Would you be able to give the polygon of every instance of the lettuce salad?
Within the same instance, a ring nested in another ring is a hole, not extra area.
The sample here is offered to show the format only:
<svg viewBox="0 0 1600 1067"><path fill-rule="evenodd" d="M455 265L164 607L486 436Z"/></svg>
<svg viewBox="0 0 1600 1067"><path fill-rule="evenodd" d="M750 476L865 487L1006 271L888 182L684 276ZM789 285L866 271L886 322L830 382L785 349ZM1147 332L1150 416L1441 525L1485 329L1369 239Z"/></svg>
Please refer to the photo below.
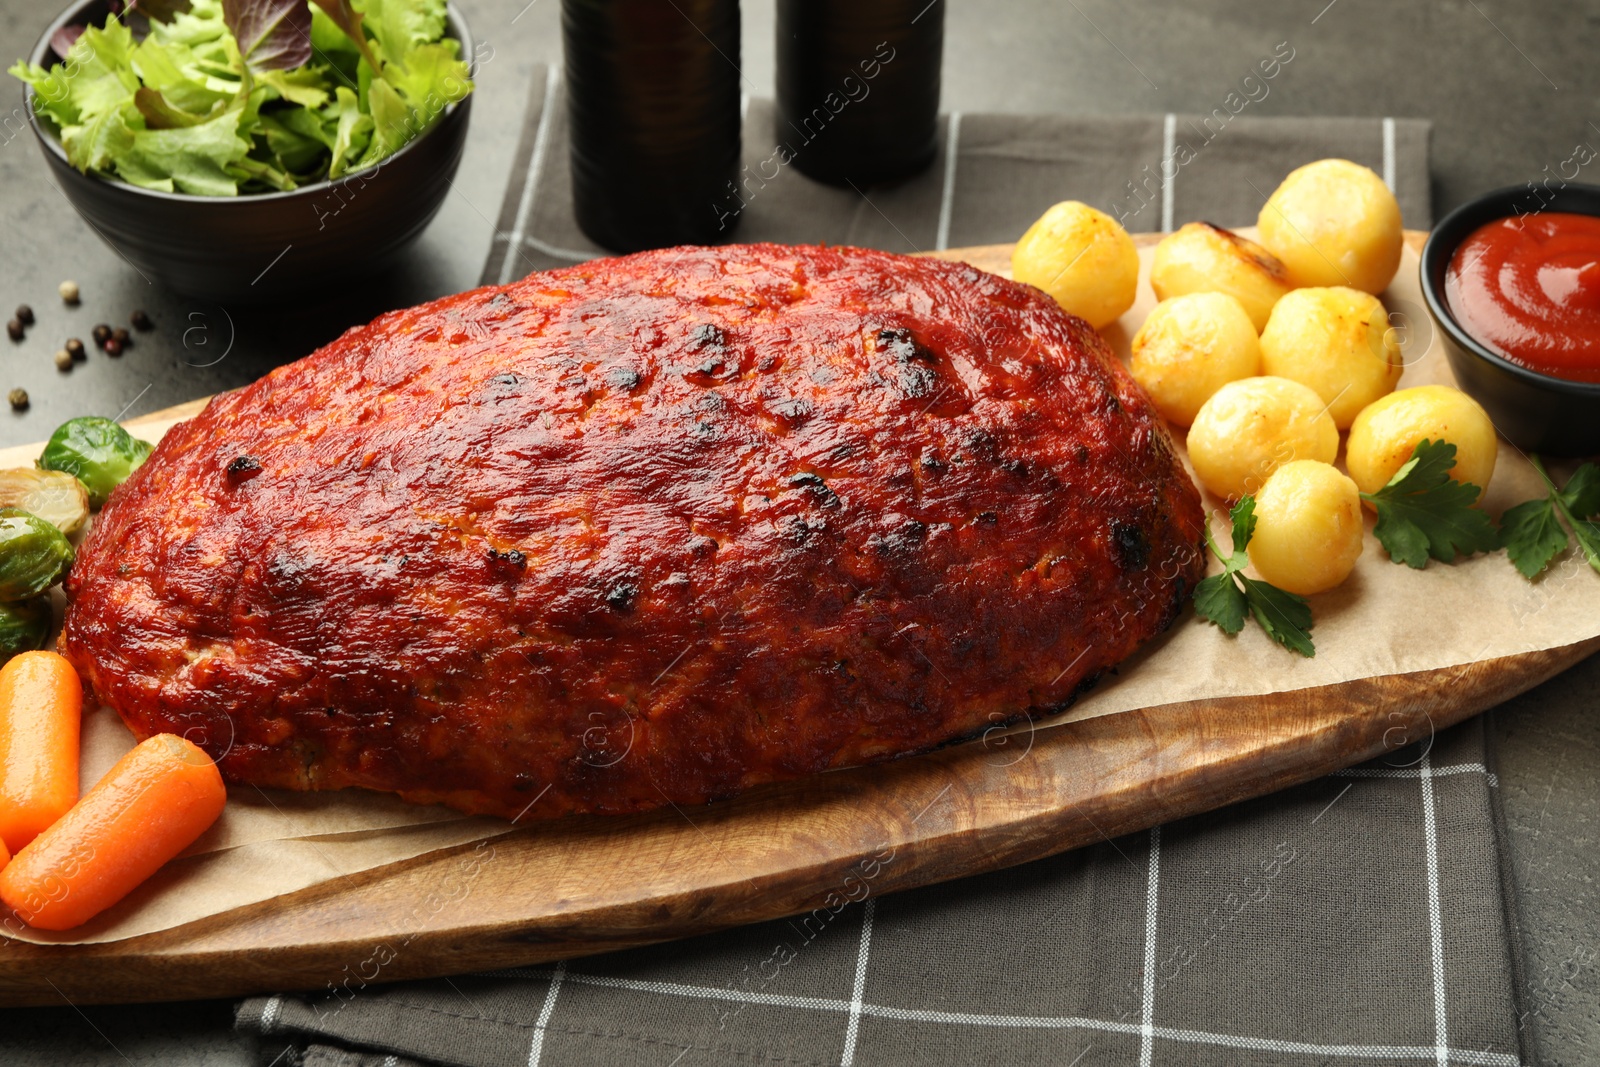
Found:
<svg viewBox="0 0 1600 1067"><path fill-rule="evenodd" d="M64 27L50 42L62 61L48 69L19 61L9 72L33 87L35 112L58 137L70 163L80 170L154 190L220 197L288 189L373 167L434 125L447 106L465 97L473 88L459 42L446 36L445 0L198 0L136 0L125 12L109 16L101 27Z"/></svg>

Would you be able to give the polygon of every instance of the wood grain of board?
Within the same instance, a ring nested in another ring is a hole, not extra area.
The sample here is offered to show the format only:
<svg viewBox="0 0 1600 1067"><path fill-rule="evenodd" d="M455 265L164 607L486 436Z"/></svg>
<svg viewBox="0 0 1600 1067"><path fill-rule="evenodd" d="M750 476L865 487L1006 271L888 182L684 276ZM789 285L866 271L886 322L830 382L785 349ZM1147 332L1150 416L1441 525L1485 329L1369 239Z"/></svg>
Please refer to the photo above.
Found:
<svg viewBox="0 0 1600 1067"><path fill-rule="evenodd" d="M961 745L916 758L768 786L708 807L617 818L579 817L513 831L484 843L445 850L323 884L159 933L112 943L76 946L0 942L0 1005L102 1003L224 997L263 991L349 989L375 983L564 959L714 931L1025 862L1291 786L1406 746L1527 690L1600 649L1597 639L1566 647L1434 670L1260 696L1193 701L1093 718L992 742ZM939 253L1000 273L1008 272L1010 245ZM200 410L198 401L130 422L153 433ZM0 467L31 462L39 446L0 450Z"/></svg>

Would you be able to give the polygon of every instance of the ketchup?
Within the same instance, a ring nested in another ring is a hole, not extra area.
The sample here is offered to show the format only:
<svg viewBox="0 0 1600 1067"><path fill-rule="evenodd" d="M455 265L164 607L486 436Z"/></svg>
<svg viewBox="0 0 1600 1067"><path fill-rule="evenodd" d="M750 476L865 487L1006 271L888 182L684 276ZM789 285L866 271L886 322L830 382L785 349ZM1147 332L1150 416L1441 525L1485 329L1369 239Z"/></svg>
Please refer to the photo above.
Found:
<svg viewBox="0 0 1600 1067"><path fill-rule="evenodd" d="M1552 212L1497 220L1478 228L1457 248L1446 273L1445 298L1452 313L1464 330L1497 354L1530 370L1574 381L1600 382L1600 216Z"/></svg>

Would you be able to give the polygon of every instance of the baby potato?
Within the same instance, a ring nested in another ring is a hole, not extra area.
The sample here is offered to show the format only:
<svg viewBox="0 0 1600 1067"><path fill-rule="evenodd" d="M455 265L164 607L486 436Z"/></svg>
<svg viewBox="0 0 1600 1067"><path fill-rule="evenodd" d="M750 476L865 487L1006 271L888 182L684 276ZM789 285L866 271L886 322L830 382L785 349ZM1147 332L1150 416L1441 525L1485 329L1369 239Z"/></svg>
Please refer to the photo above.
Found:
<svg viewBox="0 0 1600 1067"><path fill-rule="evenodd" d="M1358 413L1369 404L1394 390L1404 366L1395 331L1389 327L1386 309L1375 296L1345 287L1295 289L1277 304L1260 339L1263 373L1307 384L1323 398L1338 429L1348 428Z"/></svg>
<svg viewBox="0 0 1600 1067"><path fill-rule="evenodd" d="M1224 385L1201 406L1188 433L1187 447L1191 463L1206 489L1230 501L1256 491L1279 466L1301 459L1331 463L1337 454L1339 434L1320 397L1311 388L1287 379L1267 376L1243 379Z"/></svg>
<svg viewBox="0 0 1600 1067"><path fill-rule="evenodd" d="M1423 439L1447 441L1457 447L1456 461L1449 474L1458 481L1486 489L1494 470L1498 449L1496 432L1486 412L1474 399L1459 390L1443 385L1429 385L1392 392L1363 409L1351 425L1347 448L1347 467L1360 491L1374 493L1389 482Z"/></svg>
<svg viewBox="0 0 1600 1067"><path fill-rule="evenodd" d="M1401 215L1397 200L1378 175L1367 168L1343 159L1326 159L1300 167L1289 174L1263 206L1258 221L1261 242L1284 263L1295 286L1347 286L1376 295L1392 281L1400 262L1403 239Z"/></svg>
<svg viewBox="0 0 1600 1067"><path fill-rule="evenodd" d="M1166 299L1153 309L1133 339L1130 370L1165 419L1177 425L1188 427L1204 402L1223 385L1260 374L1261 354L1256 331L1243 305L1233 296L1218 292L1197 292Z"/></svg>
<svg viewBox="0 0 1600 1067"><path fill-rule="evenodd" d="M1255 497L1256 526L1247 550L1252 565L1262 579L1289 592L1307 596L1336 587L1348 577L1363 549L1364 527L1357 484L1330 464L1300 459L1283 465L1272 473Z"/></svg>
<svg viewBox="0 0 1600 1067"><path fill-rule="evenodd" d="M1138 256L1133 241L1120 224L1106 214L1078 201L1065 201L1052 206L1024 234L1014 248L1012 260L1013 279L1036 286L1054 298L1063 309L1088 321L1097 330L1115 321L1134 304L1139 268Z"/></svg>
<svg viewBox="0 0 1600 1067"><path fill-rule="evenodd" d="M1235 297L1244 306L1258 334L1264 327L1274 304L1291 288L1285 266L1265 248L1226 229L1202 222L1186 224L1157 245L1152 265L1151 284L1159 300L1195 292L1223 292Z"/></svg>

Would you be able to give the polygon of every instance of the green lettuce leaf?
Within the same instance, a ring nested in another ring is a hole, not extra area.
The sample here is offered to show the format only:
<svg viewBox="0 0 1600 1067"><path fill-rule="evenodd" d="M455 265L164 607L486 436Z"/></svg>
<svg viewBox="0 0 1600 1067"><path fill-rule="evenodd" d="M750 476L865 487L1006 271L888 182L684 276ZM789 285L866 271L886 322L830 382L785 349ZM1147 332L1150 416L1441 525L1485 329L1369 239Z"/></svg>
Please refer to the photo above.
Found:
<svg viewBox="0 0 1600 1067"><path fill-rule="evenodd" d="M152 24L151 36L166 44L183 44L199 54L206 54L208 45L214 46L225 37L230 36L223 18L221 0L195 0L190 10L175 14L170 21Z"/></svg>
<svg viewBox="0 0 1600 1067"><path fill-rule="evenodd" d="M65 60L48 71L40 66L18 62L9 72L34 87L35 110L61 131L65 143L69 127L92 127L72 135L79 146L77 154L82 159L96 154L88 145L100 143L108 117L130 103L140 84L129 59L134 46L130 30L113 18L103 27L87 26L73 43Z"/></svg>
<svg viewBox="0 0 1600 1067"><path fill-rule="evenodd" d="M140 84L131 67L132 35L126 26L113 20L103 28L88 26L73 46L66 62L72 97L81 115L87 118L119 109L130 100ZM77 74L70 73L75 63Z"/></svg>
<svg viewBox="0 0 1600 1067"><path fill-rule="evenodd" d="M280 191L290 191L298 186L291 176L269 162L247 156L228 167L229 172L242 181L255 181Z"/></svg>
<svg viewBox="0 0 1600 1067"><path fill-rule="evenodd" d="M18 62L9 73L33 87L34 106L43 123L56 131L73 166L148 188L211 195L235 195L341 176L376 165L436 124L444 110L473 90L459 42L443 37L447 24L444 0L140 0L137 8L150 17L147 33L139 42L118 18L58 37L65 59L50 69Z"/></svg>
<svg viewBox="0 0 1600 1067"><path fill-rule="evenodd" d="M397 90L385 80L379 79L370 84L368 101L373 125L371 140L359 163L350 169L362 169L374 165L404 146L415 133L410 123L418 120Z"/></svg>
<svg viewBox="0 0 1600 1067"><path fill-rule="evenodd" d="M256 80L274 91L280 99L286 100L303 108L319 109L328 102L328 79L324 70L317 67L304 67L293 70L270 70L257 73Z"/></svg>
<svg viewBox="0 0 1600 1067"><path fill-rule="evenodd" d="M207 120L209 116L196 114L186 111L167 100L161 92L147 87L141 87L134 96L135 106L144 119L146 127L150 129L171 129L197 125Z"/></svg>
<svg viewBox="0 0 1600 1067"><path fill-rule="evenodd" d="M318 114L303 108L285 108L259 116L257 128L257 140L281 171L294 176L321 172L333 147L333 138Z"/></svg>
<svg viewBox="0 0 1600 1067"><path fill-rule="evenodd" d="M192 114L207 115L226 108L228 102L238 94L238 83L230 83L222 87L214 87L212 78L201 70L197 58L189 47L180 43L165 43L152 34L139 44L132 54L132 64L145 87L158 92L174 107Z"/></svg>
<svg viewBox="0 0 1600 1067"><path fill-rule="evenodd" d="M444 34L446 23L446 6L443 0L353 0L353 5L365 15L363 24L378 42L384 60L389 63L403 60L415 48L439 40Z"/></svg>
<svg viewBox="0 0 1600 1067"><path fill-rule="evenodd" d="M8 70L9 74L32 87L34 91L34 109L36 114L47 120L47 124L55 127L57 131L64 127L78 124L82 117L72 99L70 84L64 65L59 64L47 70L41 66L18 61Z"/></svg>
<svg viewBox="0 0 1600 1067"><path fill-rule="evenodd" d="M131 98L123 107L91 117L82 124L63 128L61 132L62 145L70 164L86 173L91 171L110 172L115 161L131 144L134 131L142 120Z"/></svg>
<svg viewBox="0 0 1600 1067"><path fill-rule="evenodd" d="M216 196L237 195L238 180L232 168L244 159L251 144L238 133L243 110L231 110L204 123L179 129L135 131L129 145L115 155L117 173L132 184L163 191Z"/></svg>
<svg viewBox="0 0 1600 1067"><path fill-rule="evenodd" d="M342 52L359 59L360 51L352 39L329 16L321 7L313 6L312 11L311 39L314 55L323 57Z"/></svg>
<svg viewBox="0 0 1600 1067"><path fill-rule="evenodd" d="M342 33L373 69L378 69L380 62L373 52L362 27L364 15L352 5L351 0L311 0Z"/></svg>
<svg viewBox="0 0 1600 1067"><path fill-rule="evenodd" d="M363 155L370 141L373 128L372 116L361 112L356 94L347 88L339 87L336 91L336 102L324 113L331 113L333 133L332 156L329 172L330 179L339 179Z"/></svg>
<svg viewBox="0 0 1600 1067"><path fill-rule="evenodd" d="M422 129L430 128L447 105L463 98L472 88L466 63L459 58L459 42L450 41L423 45L410 51L402 61L385 63L383 78L394 86L423 120Z"/></svg>

